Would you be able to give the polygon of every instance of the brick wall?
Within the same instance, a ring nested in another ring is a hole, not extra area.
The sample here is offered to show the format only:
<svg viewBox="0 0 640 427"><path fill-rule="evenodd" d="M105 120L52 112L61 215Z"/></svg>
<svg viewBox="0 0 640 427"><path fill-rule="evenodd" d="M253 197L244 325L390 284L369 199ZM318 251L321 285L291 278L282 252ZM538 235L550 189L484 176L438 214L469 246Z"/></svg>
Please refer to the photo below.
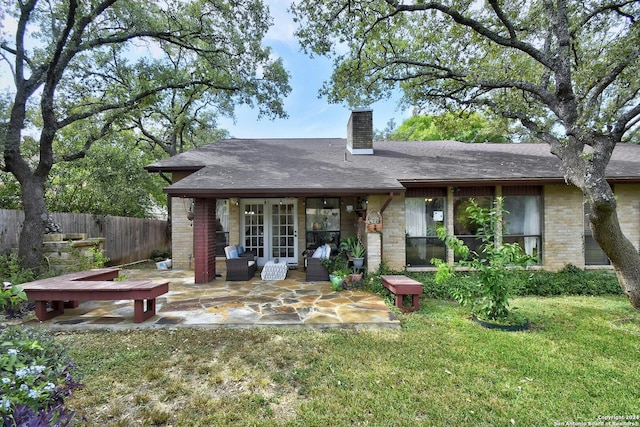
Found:
<svg viewBox="0 0 640 427"><path fill-rule="evenodd" d="M187 212L191 203L191 199L175 198L171 198L172 208L171 235L172 233L172 262L173 268L180 269L193 269L193 222L187 218Z"/></svg>
<svg viewBox="0 0 640 427"><path fill-rule="evenodd" d="M640 247L640 185L636 184L616 184L614 187L614 192L617 198L618 206L618 216L621 228L623 232L626 236L637 249Z"/></svg>
<svg viewBox="0 0 640 427"><path fill-rule="evenodd" d="M373 140L373 129L372 110L357 110L352 112L347 125L347 149L353 153L367 153L372 154Z"/></svg>
<svg viewBox="0 0 640 427"><path fill-rule="evenodd" d="M188 198L178 198L170 197L171 210L172 267L178 269L187 269L189 270L193 268L193 222L187 218L187 214L191 208L192 199ZM190 174L189 173L173 173L172 181L174 184Z"/></svg>
<svg viewBox="0 0 640 427"><path fill-rule="evenodd" d="M406 262L405 221L405 202L403 194L394 194L392 199L385 209L382 215L383 226L382 235L382 259L389 268L396 270L400 270L404 269ZM380 211L382 207L389 197L388 195L374 195L368 197L368 209ZM379 261L374 258L380 255L368 249L368 264L369 268L375 271L374 265L378 265ZM372 241L369 237L367 241Z"/></svg>
<svg viewBox="0 0 640 427"><path fill-rule="evenodd" d="M580 190L572 186L560 184L545 186L543 192L543 210L544 214L543 231L543 267L548 270L559 270L570 264L580 268L584 268L583 215L583 196Z"/></svg>
<svg viewBox="0 0 640 427"><path fill-rule="evenodd" d="M241 212L239 204L234 203L230 202L229 205L229 245L240 245L240 230ZM224 254L218 254L218 257L223 257L226 255Z"/></svg>

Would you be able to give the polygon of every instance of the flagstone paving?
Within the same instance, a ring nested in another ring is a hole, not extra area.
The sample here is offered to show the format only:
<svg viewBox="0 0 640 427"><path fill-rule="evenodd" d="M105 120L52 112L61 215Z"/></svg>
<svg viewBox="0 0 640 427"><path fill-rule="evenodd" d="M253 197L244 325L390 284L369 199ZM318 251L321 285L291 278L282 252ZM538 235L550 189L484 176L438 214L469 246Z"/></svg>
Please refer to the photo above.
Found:
<svg viewBox="0 0 640 427"><path fill-rule="evenodd" d="M283 281L261 281L259 271L250 282L228 282L224 280L224 263L218 262L217 267L222 276L207 284L194 284L194 271L182 270L162 270L125 268L120 272L129 280L170 280L169 292L157 298L156 316L142 323L133 323L133 300L81 302L78 308L65 310L64 314L42 323L34 318L27 320L24 324L40 324L55 330L155 328L178 327L273 327L370 329L395 329L400 327L400 321L378 295L358 290L333 291L330 282L305 282L305 273L301 270L290 270Z"/></svg>

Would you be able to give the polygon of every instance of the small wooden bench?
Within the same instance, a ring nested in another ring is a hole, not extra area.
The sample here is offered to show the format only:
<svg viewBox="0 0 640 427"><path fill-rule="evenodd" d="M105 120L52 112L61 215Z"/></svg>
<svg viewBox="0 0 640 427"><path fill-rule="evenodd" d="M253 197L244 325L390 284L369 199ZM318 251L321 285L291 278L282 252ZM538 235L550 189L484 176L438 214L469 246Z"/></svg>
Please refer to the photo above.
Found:
<svg viewBox="0 0 640 427"><path fill-rule="evenodd" d="M406 312L411 311L419 311L419 297L423 292L423 285L419 282L402 275L382 275L381 277L383 285L393 293L395 294L395 303L397 307ZM403 305L403 299L404 295L412 295L412 307Z"/></svg>
<svg viewBox="0 0 640 427"><path fill-rule="evenodd" d="M112 281L119 275L119 268L106 268L68 274L27 283L21 285L29 300L35 301L36 316L41 321L48 320L64 313L65 308L78 308L79 301L98 300L113 300L134 299L134 323L141 323L155 315L156 311L156 300L157 296L167 293L169 282L155 282L142 280L134 281ZM50 302L51 310L47 307Z"/></svg>

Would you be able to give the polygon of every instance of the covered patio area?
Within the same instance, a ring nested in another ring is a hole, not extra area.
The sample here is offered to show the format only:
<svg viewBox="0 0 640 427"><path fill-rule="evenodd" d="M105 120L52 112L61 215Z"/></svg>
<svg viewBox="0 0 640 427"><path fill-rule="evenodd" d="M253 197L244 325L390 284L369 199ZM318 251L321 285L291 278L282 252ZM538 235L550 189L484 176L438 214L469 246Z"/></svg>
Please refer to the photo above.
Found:
<svg viewBox="0 0 640 427"><path fill-rule="evenodd" d="M301 270L289 270L286 279L275 281L261 280L259 271L252 280L243 282L225 282L225 263L218 261L216 270L223 276L205 284L194 284L194 271L184 270L158 270L132 267L124 268L120 274L130 280L170 280L168 293L157 298L157 315L142 323L133 323L133 301L83 301L78 308L65 310L64 314L45 322L40 322L33 317L24 323L30 325L40 324L55 330L70 330L191 327L213 328L218 327L240 328L249 327L273 327L369 329L392 329L400 327L400 322L379 296L359 290L333 291L329 282L305 282L305 273Z"/></svg>

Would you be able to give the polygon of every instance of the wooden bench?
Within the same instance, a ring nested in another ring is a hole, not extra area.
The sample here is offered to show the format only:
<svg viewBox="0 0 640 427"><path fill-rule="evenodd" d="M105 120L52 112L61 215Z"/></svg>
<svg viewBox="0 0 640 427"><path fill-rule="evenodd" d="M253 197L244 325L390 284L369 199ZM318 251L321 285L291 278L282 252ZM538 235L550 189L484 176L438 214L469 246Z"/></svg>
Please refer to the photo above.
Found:
<svg viewBox="0 0 640 427"><path fill-rule="evenodd" d="M169 282L155 282L142 280L134 281L112 281L119 275L119 268L106 268L73 273L27 283L21 285L29 300L35 301L36 316L41 321L48 320L64 313L65 308L78 308L79 301L98 300L111 300L134 299L134 323L141 323L155 315L156 311L156 300L157 296L167 293ZM50 302L51 309L47 309Z"/></svg>
<svg viewBox="0 0 640 427"><path fill-rule="evenodd" d="M423 285L419 282L402 275L382 275L381 277L383 285L393 293L395 294L395 305L402 310L406 312L411 311L419 311L419 297L423 292ZM404 305L403 300L404 295L412 295L412 307Z"/></svg>

